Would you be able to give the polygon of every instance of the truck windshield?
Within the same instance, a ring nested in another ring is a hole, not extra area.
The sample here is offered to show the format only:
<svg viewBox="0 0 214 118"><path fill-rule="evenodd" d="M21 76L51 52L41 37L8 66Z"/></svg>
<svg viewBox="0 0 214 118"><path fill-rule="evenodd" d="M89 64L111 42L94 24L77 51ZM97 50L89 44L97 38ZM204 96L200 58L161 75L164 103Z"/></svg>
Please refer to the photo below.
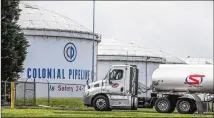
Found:
<svg viewBox="0 0 214 118"><path fill-rule="evenodd" d="M108 75L107 73L103 80L106 80L108 76Z"/></svg>
<svg viewBox="0 0 214 118"><path fill-rule="evenodd" d="M110 70L109 70L103 80L106 80L108 77Z"/></svg>

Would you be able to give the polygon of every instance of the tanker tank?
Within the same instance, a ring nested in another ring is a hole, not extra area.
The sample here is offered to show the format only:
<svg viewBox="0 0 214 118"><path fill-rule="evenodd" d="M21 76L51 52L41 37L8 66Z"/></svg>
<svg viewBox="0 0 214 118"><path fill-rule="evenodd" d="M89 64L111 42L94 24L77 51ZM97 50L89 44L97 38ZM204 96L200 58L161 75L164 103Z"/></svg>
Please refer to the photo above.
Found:
<svg viewBox="0 0 214 118"><path fill-rule="evenodd" d="M213 75L213 65L183 65L185 64L174 65L162 64L164 65L160 65L159 68L154 71L152 77L152 81L154 90L158 92L167 92L171 91L176 92L186 92L188 91L196 93L209 93L214 94Z"/></svg>

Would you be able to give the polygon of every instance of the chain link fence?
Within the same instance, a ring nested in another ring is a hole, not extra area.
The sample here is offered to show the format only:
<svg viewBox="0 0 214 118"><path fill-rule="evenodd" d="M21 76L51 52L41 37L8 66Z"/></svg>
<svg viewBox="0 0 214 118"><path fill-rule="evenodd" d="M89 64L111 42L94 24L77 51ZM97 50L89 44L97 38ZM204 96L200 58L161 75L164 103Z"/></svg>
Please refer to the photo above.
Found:
<svg viewBox="0 0 214 118"><path fill-rule="evenodd" d="M15 105L18 106L31 106L36 105L36 88L35 90L36 83L28 82L15 82Z"/></svg>
<svg viewBox="0 0 214 118"><path fill-rule="evenodd" d="M11 83L10 82L2 81L1 84L1 103L3 106L7 106L10 105L10 97Z"/></svg>
<svg viewBox="0 0 214 118"><path fill-rule="evenodd" d="M15 83L15 106L35 106L42 105L53 106L53 104L57 104L58 103L54 103L57 97L59 99L62 98L80 98L83 96L84 92L84 85L80 84L71 84L59 83L39 82L28 82L18 81L16 82ZM2 102L1 100L3 106L9 106L10 104L10 98L11 82L3 81L1 82L2 90L1 88L2 97L1 95L2 100Z"/></svg>
<svg viewBox="0 0 214 118"><path fill-rule="evenodd" d="M43 105L48 106L59 105L57 106L63 105L58 101L60 103L56 103L56 97L57 99L64 98L80 98L83 96L84 92L84 85L78 84L70 84L58 83L38 82L27 82L17 81L19 82L15 82L15 106L34 106ZM2 80L1 85L2 86L1 93L2 93L1 100L3 106L10 106L10 102L11 82L3 81ZM212 112L214 112L214 97L211 104ZM62 103L66 103L64 100L66 99L62 99L60 100L64 102ZM67 101L70 102L72 101Z"/></svg>

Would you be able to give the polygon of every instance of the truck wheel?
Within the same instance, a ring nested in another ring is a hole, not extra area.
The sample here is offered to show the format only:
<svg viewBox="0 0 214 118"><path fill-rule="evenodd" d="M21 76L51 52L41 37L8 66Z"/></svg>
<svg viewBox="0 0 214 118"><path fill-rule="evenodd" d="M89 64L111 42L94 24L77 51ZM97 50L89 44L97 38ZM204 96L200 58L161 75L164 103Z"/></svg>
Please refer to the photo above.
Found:
<svg viewBox="0 0 214 118"><path fill-rule="evenodd" d="M153 108L155 105L155 101L156 103L157 98L153 98L151 104L149 108Z"/></svg>
<svg viewBox="0 0 214 118"><path fill-rule="evenodd" d="M137 110L137 107L131 107L131 110Z"/></svg>
<svg viewBox="0 0 214 118"><path fill-rule="evenodd" d="M197 108L195 102L196 101L191 100L192 108L190 114L192 114L196 112Z"/></svg>
<svg viewBox="0 0 214 118"><path fill-rule="evenodd" d="M177 111L182 114L191 114L195 112L195 109L191 101L189 100L183 99L181 99L177 101L176 106Z"/></svg>
<svg viewBox="0 0 214 118"><path fill-rule="evenodd" d="M175 109L174 105L173 107L172 105L168 99L166 98L158 98L155 103L155 108L157 112L162 113L172 113Z"/></svg>
<svg viewBox="0 0 214 118"><path fill-rule="evenodd" d="M111 111L111 109L109 107L109 103L108 98L107 98L104 96L100 95L96 97L95 98L93 101L93 106L95 110L100 111Z"/></svg>
<svg viewBox="0 0 214 118"><path fill-rule="evenodd" d="M197 109L196 108L192 108L190 112L188 113L190 114L194 114L195 113Z"/></svg>
<svg viewBox="0 0 214 118"><path fill-rule="evenodd" d="M107 111L112 111L113 109L112 108L108 108Z"/></svg>
<svg viewBox="0 0 214 118"><path fill-rule="evenodd" d="M132 105L131 110L137 110L138 105L137 101L138 103L138 99L134 97L133 99L132 97Z"/></svg>

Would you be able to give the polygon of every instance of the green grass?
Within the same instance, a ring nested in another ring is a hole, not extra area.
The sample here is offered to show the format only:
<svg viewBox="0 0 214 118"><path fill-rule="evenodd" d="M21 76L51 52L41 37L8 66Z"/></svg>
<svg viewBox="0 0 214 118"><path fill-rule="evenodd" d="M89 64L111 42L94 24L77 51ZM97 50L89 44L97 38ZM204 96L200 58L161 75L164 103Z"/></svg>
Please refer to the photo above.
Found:
<svg viewBox="0 0 214 118"><path fill-rule="evenodd" d="M50 98L49 105L48 103L48 99L46 98L38 98L40 99L36 99L36 103L37 107L39 105L44 105L53 107L57 107L70 109L75 110L82 110L91 109L85 106L84 105L82 99L78 98ZM17 108L27 108L22 106L24 106L24 100L16 100ZM33 100L32 99L29 99L25 100L25 102L28 106L29 105L33 103Z"/></svg>
<svg viewBox="0 0 214 118"><path fill-rule="evenodd" d="M63 110L45 109L13 109L15 110L9 109L6 109L2 110L2 117L180 117L184 118L189 117L214 117L210 114L199 115L197 114L188 115L175 113L167 114L156 113L153 109L140 109L136 111L132 111L128 110L127 111L121 110L122 111L117 110L101 112L101 111L88 110L84 111Z"/></svg>
<svg viewBox="0 0 214 118"><path fill-rule="evenodd" d="M184 118L189 117L209 117L214 118L214 117L211 113L207 113L202 115L194 114L187 115L183 114L180 114L175 111L174 113L168 114L164 114L158 113L153 109L146 109L142 108L134 111L128 110L117 110L101 112L100 111L96 111L92 108L87 108L89 107L84 106L82 100L78 98L51 98L50 100L50 104L51 108L45 108L36 106L26 107L20 107L16 106L16 109L3 109L2 112L2 116L5 117L180 117ZM47 99L45 98L41 98L36 100L36 104L39 105L48 105ZM23 101L24 100L18 100L17 102L21 105ZM28 102L31 101L30 99Z"/></svg>

